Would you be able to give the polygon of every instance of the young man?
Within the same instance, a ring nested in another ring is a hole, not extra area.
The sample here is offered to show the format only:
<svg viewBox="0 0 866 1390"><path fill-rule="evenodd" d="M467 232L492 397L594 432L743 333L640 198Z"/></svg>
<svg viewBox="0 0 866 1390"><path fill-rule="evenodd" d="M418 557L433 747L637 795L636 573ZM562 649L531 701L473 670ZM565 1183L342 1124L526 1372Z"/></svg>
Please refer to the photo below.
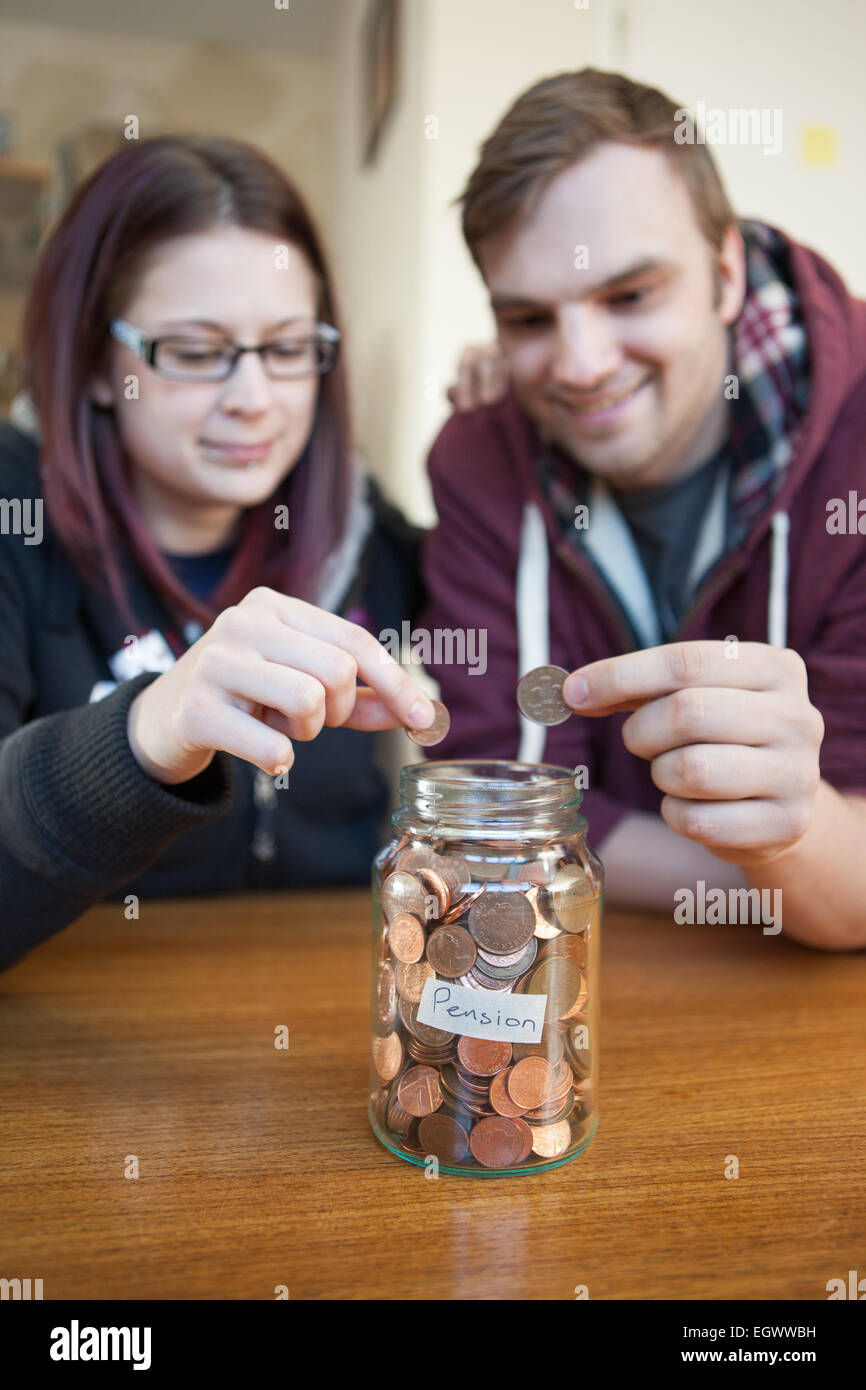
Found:
<svg viewBox="0 0 866 1390"><path fill-rule="evenodd" d="M584 807L593 843L607 867L609 901L671 911L678 887L780 889L785 933L826 950L866 946L866 552L855 494L866 464L866 310L823 259L762 222L737 222L705 144L678 142L677 106L661 93L615 74L586 70L545 80L521 95L485 144L462 197L464 235L490 294L509 388L503 398L450 418L430 452L430 473L440 522L426 548L427 628L487 628L487 672L443 664L433 669L452 714L452 733L435 756L524 758L585 769ZM521 719L514 698L519 675L548 662L570 671L563 695L577 714L548 730Z"/></svg>

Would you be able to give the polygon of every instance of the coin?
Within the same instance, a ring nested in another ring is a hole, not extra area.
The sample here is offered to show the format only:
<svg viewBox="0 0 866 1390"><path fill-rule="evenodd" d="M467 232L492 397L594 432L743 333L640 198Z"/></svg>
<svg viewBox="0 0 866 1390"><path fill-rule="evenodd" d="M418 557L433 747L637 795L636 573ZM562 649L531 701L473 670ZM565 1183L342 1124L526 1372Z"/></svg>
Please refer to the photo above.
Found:
<svg viewBox="0 0 866 1390"><path fill-rule="evenodd" d="M546 960L533 971L526 993L547 995L545 1022L564 1019L580 1003L582 993L585 999L585 986L582 974L564 957L556 957Z"/></svg>
<svg viewBox="0 0 866 1390"><path fill-rule="evenodd" d="M563 1120L556 1123L535 1126L532 1131L531 1150L541 1157L548 1158L561 1156L569 1147L571 1140L571 1127L567 1120Z"/></svg>
<svg viewBox="0 0 866 1390"><path fill-rule="evenodd" d="M454 925L443 925L432 932L427 942L427 957L437 975L452 979L464 974L472 967L476 958L476 945L471 935L465 928Z"/></svg>
<svg viewBox="0 0 866 1390"><path fill-rule="evenodd" d="M562 696L562 686L569 673L561 667L548 665L536 668L525 674L520 680L517 687L517 704L522 714L533 722L548 726L558 725L563 722L574 712L565 702Z"/></svg>
<svg viewBox="0 0 866 1390"><path fill-rule="evenodd" d="M525 895L519 892L489 889L474 903L469 913L469 929L479 946L493 953L508 954L525 947L533 935L535 926L535 914Z"/></svg>
<svg viewBox="0 0 866 1390"><path fill-rule="evenodd" d="M382 886L381 895L382 910L387 922L399 913L405 912L413 914L422 920L426 919L426 894L423 885L417 877L413 874L400 870L392 873L386 878Z"/></svg>
<svg viewBox="0 0 866 1390"><path fill-rule="evenodd" d="M404 871L410 873L416 873L418 869L430 866L436 858L435 854L429 849L406 847L397 852L393 859L393 870L398 871Z"/></svg>
<svg viewBox="0 0 866 1390"><path fill-rule="evenodd" d="M388 926L388 942L392 954L400 963L409 964L419 961L424 954L426 938L424 928L416 917L406 912L399 912L391 920Z"/></svg>
<svg viewBox="0 0 866 1390"><path fill-rule="evenodd" d="M399 1081L397 1094L400 1105L411 1115L422 1117L432 1114L443 1103L438 1070L423 1064L407 1069Z"/></svg>
<svg viewBox="0 0 866 1390"><path fill-rule="evenodd" d="M400 1135L408 1134L413 1118L409 1112L401 1105L397 1095L399 1083L394 1083L394 1090L387 1107L386 1116L388 1128Z"/></svg>
<svg viewBox="0 0 866 1390"><path fill-rule="evenodd" d="M434 976L434 969L426 959L418 962L407 964L399 961L395 969L395 981L397 991L402 998L412 1003L420 1002L426 980Z"/></svg>
<svg viewBox="0 0 866 1390"><path fill-rule="evenodd" d="M432 1154L446 1162L457 1162L469 1153L469 1134L462 1124L450 1116L440 1112L421 1118L418 1128L418 1137L426 1153Z"/></svg>
<svg viewBox="0 0 866 1390"><path fill-rule="evenodd" d="M392 1032L384 1037L375 1037L372 1042L372 1054L376 1072L382 1082L389 1082L399 1073L403 1059L403 1044L398 1033Z"/></svg>
<svg viewBox="0 0 866 1390"><path fill-rule="evenodd" d="M587 956L587 944L585 936L561 934L555 938L547 942L542 949L540 962L551 957L565 957L576 969L581 970L585 969Z"/></svg>
<svg viewBox="0 0 866 1390"><path fill-rule="evenodd" d="M583 933L590 924L596 903L596 895L582 867L577 864L568 864L560 867L546 891L552 906L552 916L565 932Z"/></svg>
<svg viewBox="0 0 866 1390"><path fill-rule="evenodd" d="M542 1036L540 1041L531 1043L514 1043L513 1050L515 1061L531 1056L541 1056L555 1066L562 1059L564 1052L564 1045L562 1036L553 1025L545 1024L542 1029Z"/></svg>
<svg viewBox="0 0 866 1390"><path fill-rule="evenodd" d="M511 1042L473 1038L464 1034L458 1044L458 1056L464 1067L475 1076L488 1077L508 1066L512 1056Z"/></svg>
<svg viewBox="0 0 866 1390"><path fill-rule="evenodd" d="M444 1045L453 1042L455 1034L418 1021L417 1016L419 1003L413 1003L400 997L398 1003L400 1017L408 1032L423 1044L431 1047Z"/></svg>
<svg viewBox="0 0 866 1390"><path fill-rule="evenodd" d="M450 715L446 707L441 701L433 700L432 704L434 708L434 720L428 727L421 729L407 728L408 737L419 746L428 747L440 743L446 736L450 728Z"/></svg>
<svg viewBox="0 0 866 1390"><path fill-rule="evenodd" d="M480 1120L473 1126L470 1136L470 1146L473 1156L484 1166L490 1168L505 1168L523 1162L532 1149L533 1131L522 1119L494 1115Z"/></svg>
<svg viewBox="0 0 866 1390"><path fill-rule="evenodd" d="M554 1087L554 1069L544 1057L530 1056L516 1063L507 1080L508 1097L524 1109L534 1109L548 1099Z"/></svg>
<svg viewBox="0 0 866 1390"><path fill-rule="evenodd" d="M394 972L393 968L389 962L384 962L380 967L377 982L377 1000L378 1012L381 1023L390 1030L396 1021L397 1007L397 996Z"/></svg>
<svg viewBox="0 0 866 1390"><path fill-rule="evenodd" d="M531 938L528 946L518 954L516 962L511 955L501 958L512 963L500 965L490 964L490 959L479 951L479 960L477 964L477 969L495 980L512 980L517 978L531 966L535 958L537 950L537 943L535 939Z"/></svg>
<svg viewBox="0 0 866 1390"><path fill-rule="evenodd" d="M510 1098L507 1088L507 1080L514 1067L509 1067L493 1076L490 1085L490 1102L496 1112L505 1117L514 1118L523 1114L525 1108Z"/></svg>
<svg viewBox="0 0 866 1390"><path fill-rule="evenodd" d="M551 919L548 895L543 886L534 885L526 893L527 900L532 907L535 915L534 935L541 940L555 939L562 934L560 927Z"/></svg>

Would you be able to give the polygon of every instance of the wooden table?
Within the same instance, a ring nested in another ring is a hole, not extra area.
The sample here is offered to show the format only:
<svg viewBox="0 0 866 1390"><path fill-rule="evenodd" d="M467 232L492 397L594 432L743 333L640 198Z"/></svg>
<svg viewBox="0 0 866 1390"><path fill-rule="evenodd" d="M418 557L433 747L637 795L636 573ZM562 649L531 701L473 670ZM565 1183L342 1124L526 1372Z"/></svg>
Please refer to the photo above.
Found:
<svg viewBox="0 0 866 1390"><path fill-rule="evenodd" d="M426 1178L424 1170L395 1159L373 1137L366 1117L370 938L369 895L362 890L144 902L139 921L125 921L121 904L102 905L0 977L0 1068L2 1072L0 1276L42 1277L45 1298L273 1299L276 1286L287 1285L291 1299L573 1299L576 1285L587 1285L591 1299L825 1299L827 1279L866 1269L866 955L818 953L752 927L676 926L669 919L608 913L604 924L599 1130L585 1154L554 1172L510 1178ZM289 1028L288 1051L273 1046L280 1025ZM724 1177L729 1154L739 1160L739 1178ZM139 1161L138 1179L123 1176L132 1155Z"/></svg>

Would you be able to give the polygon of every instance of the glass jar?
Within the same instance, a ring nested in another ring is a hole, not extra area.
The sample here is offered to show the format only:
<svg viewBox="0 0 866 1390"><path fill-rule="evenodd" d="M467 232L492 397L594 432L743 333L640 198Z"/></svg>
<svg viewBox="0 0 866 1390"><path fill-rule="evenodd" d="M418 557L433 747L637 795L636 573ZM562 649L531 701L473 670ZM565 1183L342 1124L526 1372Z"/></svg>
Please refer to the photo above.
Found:
<svg viewBox="0 0 866 1390"><path fill-rule="evenodd" d="M597 1124L600 933L604 868L586 845L587 822L578 810L581 797L567 768L504 761L428 762L406 766L401 772L401 805L391 818L396 835L374 860L374 908L370 1122L377 1137L394 1155L424 1167L434 1154L440 1172L481 1176L545 1171L578 1156L590 1143Z"/></svg>

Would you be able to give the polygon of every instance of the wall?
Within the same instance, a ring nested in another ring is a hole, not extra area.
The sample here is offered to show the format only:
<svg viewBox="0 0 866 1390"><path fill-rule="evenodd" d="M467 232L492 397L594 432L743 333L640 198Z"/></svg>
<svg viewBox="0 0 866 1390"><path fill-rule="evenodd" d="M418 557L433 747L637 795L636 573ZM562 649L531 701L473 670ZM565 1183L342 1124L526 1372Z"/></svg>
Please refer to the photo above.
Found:
<svg viewBox="0 0 866 1390"><path fill-rule="evenodd" d="M701 99L708 108L781 108L782 149L770 156L754 145L718 144L711 147L737 212L774 223L821 252L834 264L856 294L866 294L866 267L861 250L866 211L866 143L862 140L866 113L862 73L866 42L866 6L859 0L826 0L818 7L809 0L671 0L619 0L620 22L610 37L611 65L637 79L665 89L672 98L692 108ZM811 162L802 144L808 127L830 127L836 138L836 154L831 163Z"/></svg>

